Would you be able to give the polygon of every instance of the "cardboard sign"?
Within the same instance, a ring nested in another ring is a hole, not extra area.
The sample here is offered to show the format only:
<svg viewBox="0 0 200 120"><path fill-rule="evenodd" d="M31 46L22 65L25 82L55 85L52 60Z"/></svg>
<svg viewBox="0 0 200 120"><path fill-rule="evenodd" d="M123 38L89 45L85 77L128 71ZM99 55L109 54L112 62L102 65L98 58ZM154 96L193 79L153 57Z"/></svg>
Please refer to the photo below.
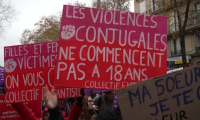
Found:
<svg viewBox="0 0 200 120"><path fill-rule="evenodd" d="M22 120L20 116L17 112L12 106L11 104L5 104L5 95L0 95L0 119L3 120ZM27 106L37 118L41 118L42 116L42 108L41 101L36 101L38 102L26 102Z"/></svg>
<svg viewBox="0 0 200 120"><path fill-rule="evenodd" d="M4 89L4 67L0 67L0 89Z"/></svg>
<svg viewBox="0 0 200 120"><path fill-rule="evenodd" d="M187 120L185 119L192 120L198 120L200 117L200 66L196 66L184 69L180 71L153 78L121 89L116 91L120 107L122 114L123 120L129 120L133 118L136 120Z"/></svg>
<svg viewBox="0 0 200 120"><path fill-rule="evenodd" d="M5 82L6 98L6 102L9 103L20 102L31 101L42 100L43 98L43 89L47 84L50 89L51 89L54 80L55 74L55 68L57 56L57 50L58 42L57 41L53 42L47 42L43 43L29 44L14 46L5 47L4 49L5 73ZM58 99L61 98L67 98L80 96L80 89L78 88L71 88L57 87L56 90L57 96L58 94Z"/></svg>
<svg viewBox="0 0 200 120"><path fill-rule="evenodd" d="M59 42L58 57L56 68L56 73L55 86L76 87L96 89L113 90L128 86L128 85L145 80L158 75L166 74L167 66L166 67L167 57L167 17L146 14L102 9L90 8L64 5L63 10Z"/></svg>

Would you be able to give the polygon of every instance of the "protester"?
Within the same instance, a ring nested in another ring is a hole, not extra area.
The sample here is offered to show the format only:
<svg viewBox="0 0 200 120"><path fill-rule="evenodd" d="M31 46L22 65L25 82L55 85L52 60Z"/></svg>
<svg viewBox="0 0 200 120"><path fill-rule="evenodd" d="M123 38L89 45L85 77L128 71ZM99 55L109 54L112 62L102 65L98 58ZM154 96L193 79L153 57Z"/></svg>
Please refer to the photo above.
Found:
<svg viewBox="0 0 200 120"><path fill-rule="evenodd" d="M83 107L79 120L95 120L95 119L97 115L97 114L93 108L93 100L91 96L89 95L85 95L83 99Z"/></svg>
<svg viewBox="0 0 200 120"><path fill-rule="evenodd" d="M70 108L71 109L73 105L76 100L76 98L68 98L68 104Z"/></svg>
<svg viewBox="0 0 200 120"><path fill-rule="evenodd" d="M94 99L94 105L96 105L97 107L94 106L94 109L99 111L97 112L98 114L104 111L112 111L113 113L113 104L115 95L115 91L109 91L107 92L103 92L105 93L98 96L97 95ZM121 113L119 106L118 106L115 112L117 114L118 118L118 120L122 120Z"/></svg>
<svg viewBox="0 0 200 120"><path fill-rule="evenodd" d="M64 118L60 110L60 109L57 104L57 96L55 92L55 89L52 89L51 93L47 87L46 87L44 91L44 99L45 103L48 108L49 112L49 120L79 120L79 117L81 113L82 109L83 102L82 104L83 97L78 97L75 103L74 103L68 118ZM40 120L40 119L35 117L33 113L31 113L30 109L27 107L25 103L12 103L13 108L15 109L23 120ZM85 90L81 89L81 95L85 96L84 95L84 91Z"/></svg>
<svg viewBox="0 0 200 120"><path fill-rule="evenodd" d="M100 112L97 116L95 120L118 120L118 117L116 113L112 111L104 111Z"/></svg>
<svg viewBox="0 0 200 120"><path fill-rule="evenodd" d="M68 100L66 99L58 99L58 105L66 119L69 115L70 113L70 108L68 104Z"/></svg>
<svg viewBox="0 0 200 120"><path fill-rule="evenodd" d="M94 105L95 105L99 108L98 111L98 112L105 111L112 111L113 109L113 100L115 95L115 91L107 91L109 92L104 92L104 95L96 96L94 99Z"/></svg>

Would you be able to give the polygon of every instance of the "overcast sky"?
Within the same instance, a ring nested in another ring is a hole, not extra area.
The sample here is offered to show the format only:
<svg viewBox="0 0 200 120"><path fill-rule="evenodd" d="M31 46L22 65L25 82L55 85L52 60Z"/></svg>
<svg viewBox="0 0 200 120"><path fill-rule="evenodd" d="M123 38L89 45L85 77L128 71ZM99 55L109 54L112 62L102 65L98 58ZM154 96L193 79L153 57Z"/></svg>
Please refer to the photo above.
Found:
<svg viewBox="0 0 200 120"><path fill-rule="evenodd" d="M20 45L20 44L19 40L22 34L25 29L32 29L34 28L34 24L39 21L42 16L46 16L58 13L60 11L62 11L63 5L64 4L66 4L74 2L76 0L12 0L10 1L12 5L16 10L17 12L16 20L13 21L11 25L5 32L2 39L2 37L0 37L0 66L4 66L4 46ZM91 0L77 0L82 3L86 3L87 5L91 5ZM133 6L134 1L132 0L131 1L131 11L134 11L134 4ZM4 0L3 1L7 2L10 0Z"/></svg>

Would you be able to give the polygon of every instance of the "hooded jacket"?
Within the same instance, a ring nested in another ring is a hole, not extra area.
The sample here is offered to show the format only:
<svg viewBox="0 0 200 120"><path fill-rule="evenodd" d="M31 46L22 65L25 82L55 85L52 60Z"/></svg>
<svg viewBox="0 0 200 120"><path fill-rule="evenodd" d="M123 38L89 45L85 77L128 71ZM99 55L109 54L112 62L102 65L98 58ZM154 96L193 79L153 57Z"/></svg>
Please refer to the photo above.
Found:
<svg viewBox="0 0 200 120"><path fill-rule="evenodd" d="M69 117L68 117L64 119L64 118L58 106L57 107L53 109L49 109L50 114L49 119L50 120L79 120L79 117L81 113L82 109L83 108L76 104L78 102L75 102L72 107L71 111L69 115ZM39 120L41 119L34 116L34 115L26 105L25 103L12 103L12 105L14 108L18 113L23 120Z"/></svg>

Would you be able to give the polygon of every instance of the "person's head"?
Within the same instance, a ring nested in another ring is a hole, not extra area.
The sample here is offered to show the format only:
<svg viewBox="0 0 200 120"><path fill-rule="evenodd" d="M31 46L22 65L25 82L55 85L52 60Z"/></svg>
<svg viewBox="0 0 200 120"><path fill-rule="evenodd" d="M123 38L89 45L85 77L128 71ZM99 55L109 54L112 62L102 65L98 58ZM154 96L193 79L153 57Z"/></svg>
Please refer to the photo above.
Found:
<svg viewBox="0 0 200 120"><path fill-rule="evenodd" d="M58 105L61 109L62 108L66 107L67 100L65 99L58 99Z"/></svg>
<svg viewBox="0 0 200 120"><path fill-rule="evenodd" d="M70 113L70 108L68 104L68 99L58 99L58 103L57 101L58 105L58 107L63 111L65 112L65 116L63 113L63 116L68 117Z"/></svg>
<svg viewBox="0 0 200 120"><path fill-rule="evenodd" d="M103 111L99 113L95 119L96 120L118 120L118 117L116 113L112 111Z"/></svg>
<svg viewBox="0 0 200 120"><path fill-rule="evenodd" d="M106 97L110 100L113 100L115 95L115 91L110 91L108 92L104 92Z"/></svg>
<svg viewBox="0 0 200 120"><path fill-rule="evenodd" d="M89 95L85 95L83 99L83 107L84 107L88 109L93 109L93 103L94 105L92 97Z"/></svg>
<svg viewBox="0 0 200 120"><path fill-rule="evenodd" d="M90 110L94 109L93 108L93 101L91 96L89 95L85 95L83 99L83 106L81 114L79 118L79 120L90 120L91 119Z"/></svg>
<svg viewBox="0 0 200 120"><path fill-rule="evenodd" d="M47 106L46 106L43 111L43 120L48 120L49 115L49 111Z"/></svg>

